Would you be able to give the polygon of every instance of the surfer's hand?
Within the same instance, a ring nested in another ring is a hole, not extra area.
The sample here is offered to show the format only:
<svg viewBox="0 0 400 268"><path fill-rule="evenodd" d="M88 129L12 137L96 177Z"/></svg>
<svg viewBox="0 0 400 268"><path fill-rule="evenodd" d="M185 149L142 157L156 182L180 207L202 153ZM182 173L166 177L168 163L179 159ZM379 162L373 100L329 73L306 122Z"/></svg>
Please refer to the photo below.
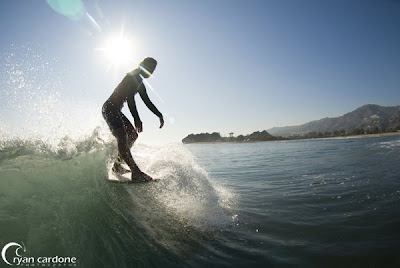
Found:
<svg viewBox="0 0 400 268"><path fill-rule="evenodd" d="M160 118L159 116L160 122L160 127L161 129L164 125L164 120L162 115Z"/></svg>
<svg viewBox="0 0 400 268"><path fill-rule="evenodd" d="M139 133L143 131L143 128L142 123L139 119L138 121L135 121L136 132L137 131Z"/></svg>

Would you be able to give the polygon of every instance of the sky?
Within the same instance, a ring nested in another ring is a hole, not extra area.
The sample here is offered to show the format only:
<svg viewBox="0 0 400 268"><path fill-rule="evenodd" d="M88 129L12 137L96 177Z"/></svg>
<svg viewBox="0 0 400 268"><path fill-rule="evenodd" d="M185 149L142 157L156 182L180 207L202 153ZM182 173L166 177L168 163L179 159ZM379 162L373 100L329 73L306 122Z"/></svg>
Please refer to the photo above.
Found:
<svg viewBox="0 0 400 268"><path fill-rule="evenodd" d="M148 79L147 90L151 100L163 114L166 122L164 128L159 129L159 119L145 107L140 97L135 97L144 130L137 141L147 144L178 142L190 133L219 132L222 136L246 134L275 127L296 125L323 118L340 116L366 104L389 106L400 105L400 2L392 0L372 1L251 0L247 1L231 0L110 1L100 0L42 1L0 0L0 137L78 137L90 134L98 126L101 131L109 132L101 114L101 106L125 75L147 56L157 59L158 65L154 75ZM116 47L109 44L121 37L129 47ZM129 110L125 107L122 111L132 120Z"/></svg>

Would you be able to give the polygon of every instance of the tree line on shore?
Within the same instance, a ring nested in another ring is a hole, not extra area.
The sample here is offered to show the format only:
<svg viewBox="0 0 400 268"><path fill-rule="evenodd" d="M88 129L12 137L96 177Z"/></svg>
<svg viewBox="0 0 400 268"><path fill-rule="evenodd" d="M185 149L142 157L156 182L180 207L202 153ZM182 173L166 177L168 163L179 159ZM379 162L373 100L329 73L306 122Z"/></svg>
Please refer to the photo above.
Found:
<svg viewBox="0 0 400 268"><path fill-rule="evenodd" d="M342 137L356 135L372 134L376 134L390 132L394 130L387 130L378 128L366 129L359 128L347 133L345 130L339 130L332 132L310 132L303 134L292 135L288 137L274 136L267 132L266 130L253 132L252 134L247 135L243 135L233 136L233 132L230 137L223 137L217 132L210 133L190 134L181 141L186 144L189 143L203 143L230 142L248 142L265 141L288 140L309 139L318 138Z"/></svg>
<svg viewBox="0 0 400 268"><path fill-rule="evenodd" d="M245 135L240 135L236 137L232 136L228 137L223 137L217 132L209 133L191 134L186 137L182 140L183 143L187 143L208 142L236 142L259 141L265 141L278 140L283 137L279 137L273 136L266 131L265 130L261 132L257 131L249 135L243 136Z"/></svg>

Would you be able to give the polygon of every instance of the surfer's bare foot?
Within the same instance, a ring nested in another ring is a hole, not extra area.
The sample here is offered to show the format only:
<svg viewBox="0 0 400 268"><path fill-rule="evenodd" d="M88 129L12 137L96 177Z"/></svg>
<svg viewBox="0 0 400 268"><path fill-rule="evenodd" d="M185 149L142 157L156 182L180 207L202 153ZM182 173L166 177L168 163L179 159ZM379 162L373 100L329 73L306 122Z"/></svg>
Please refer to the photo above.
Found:
<svg viewBox="0 0 400 268"><path fill-rule="evenodd" d="M116 173L123 174L130 172L130 170L124 168L120 163L116 162L115 162L113 166L112 171Z"/></svg>
<svg viewBox="0 0 400 268"><path fill-rule="evenodd" d="M134 182L146 182L153 181L153 178L141 171L136 171L138 172L132 172L131 179Z"/></svg>

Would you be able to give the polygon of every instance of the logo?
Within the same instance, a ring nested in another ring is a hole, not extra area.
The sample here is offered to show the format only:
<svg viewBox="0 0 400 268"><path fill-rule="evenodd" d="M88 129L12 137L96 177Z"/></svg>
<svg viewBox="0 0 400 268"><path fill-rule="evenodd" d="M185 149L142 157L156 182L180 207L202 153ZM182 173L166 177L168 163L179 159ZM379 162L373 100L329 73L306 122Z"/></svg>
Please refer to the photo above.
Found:
<svg viewBox="0 0 400 268"><path fill-rule="evenodd" d="M3 261L9 265L13 265L6 259L6 252L10 247L17 246L16 250L15 251L15 255L21 258L21 254L20 256L19 251L21 249L23 249L24 253L26 251L25 246L23 248L20 244L13 242L12 242L5 245L2 250L1 255L3 259Z"/></svg>
<svg viewBox="0 0 400 268"><path fill-rule="evenodd" d="M1 256L4 262L12 267L13 265L20 266L28 266L32 267L37 266L37 267L48 266L54 266L75 267L77 263L76 257L70 257L54 256L50 257L46 256L40 257L28 257L23 255L26 251L26 246L22 243L23 246L15 242L10 242L4 246L1 252Z"/></svg>

